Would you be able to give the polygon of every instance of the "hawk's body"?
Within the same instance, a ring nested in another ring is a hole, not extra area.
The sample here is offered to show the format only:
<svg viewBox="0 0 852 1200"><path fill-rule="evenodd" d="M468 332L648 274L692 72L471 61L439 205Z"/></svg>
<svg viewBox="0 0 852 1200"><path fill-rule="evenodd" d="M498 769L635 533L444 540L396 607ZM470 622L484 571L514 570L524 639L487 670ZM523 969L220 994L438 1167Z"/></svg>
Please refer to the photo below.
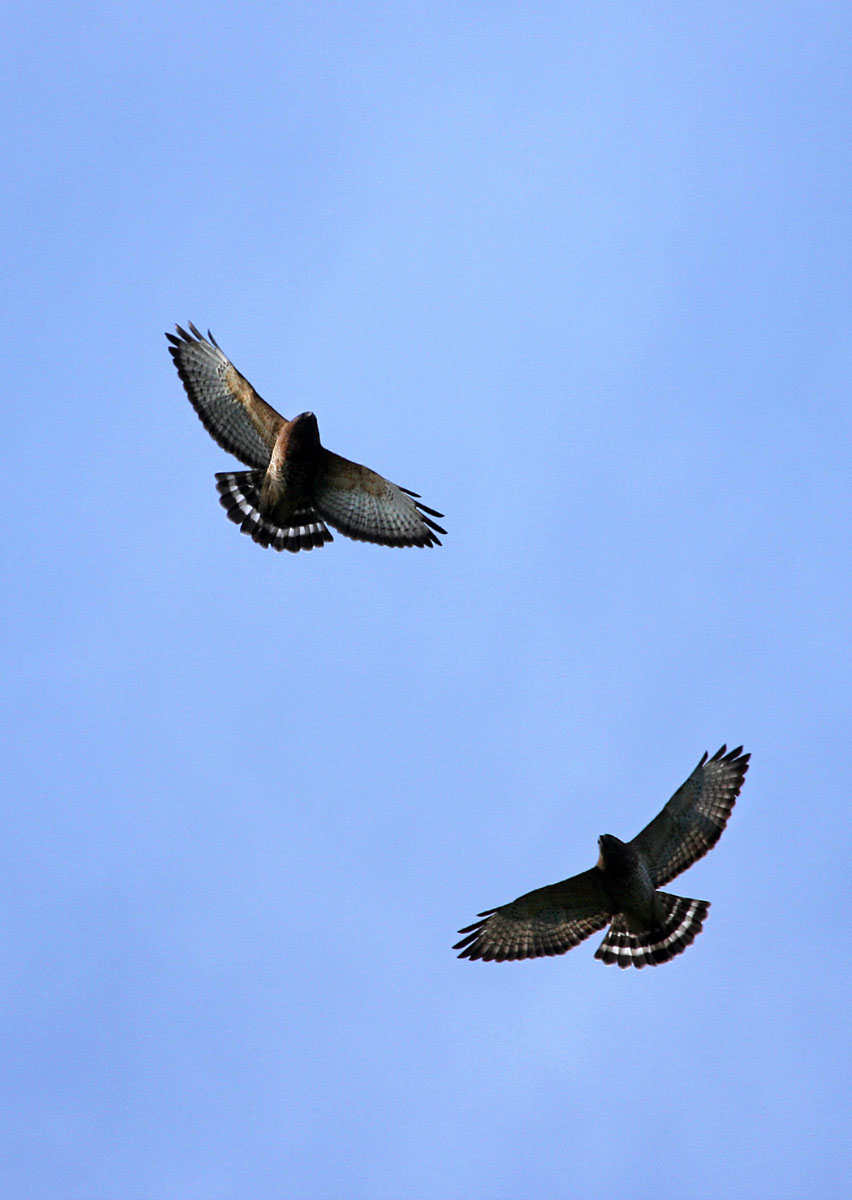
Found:
<svg viewBox="0 0 852 1200"><path fill-rule="evenodd" d="M253 469L217 474L217 489L228 516L261 545L294 552L319 546L332 539L325 522L354 539L392 546L429 546L440 543L436 533L447 532L429 518L442 516L421 503L417 495L396 485L367 468L328 451L321 445L316 418L310 411L288 421L266 403L226 357L210 334L205 339L191 323L189 333L177 326L178 336L168 334L170 352L189 398L206 429L219 445Z"/></svg>
<svg viewBox="0 0 852 1200"><path fill-rule="evenodd" d="M607 834L599 839L600 857L596 866L562 882L530 892L511 903L479 914L481 919L459 932L467 935L453 948L461 950L459 957L501 961L562 954L604 926L611 926L595 957L622 967L656 965L679 955L700 933L710 902L682 898L658 890L712 848L721 835L740 791L750 758L740 747L728 753L724 745L710 760L706 753L694 771L659 813L629 844Z"/></svg>

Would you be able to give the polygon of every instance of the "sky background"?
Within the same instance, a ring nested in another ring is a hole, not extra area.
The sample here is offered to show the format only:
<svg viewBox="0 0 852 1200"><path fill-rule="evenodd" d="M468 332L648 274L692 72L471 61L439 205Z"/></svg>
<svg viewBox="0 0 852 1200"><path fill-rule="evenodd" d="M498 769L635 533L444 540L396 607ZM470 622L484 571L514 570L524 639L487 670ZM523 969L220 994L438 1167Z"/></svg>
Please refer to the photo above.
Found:
<svg viewBox="0 0 852 1200"><path fill-rule="evenodd" d="M8 449L2 685L6 752L0 952L0 1193L12 1200L515 1200L588 1196L698 1200L848 1196L850 1165L850 438L852 434L852 9L836 3L154 3L144 6L26 3L7 16L2 53L4 354ZM593 960L598 936L561 958L503 965L458 961L450 947L477 912L593 865L601 832L632 838L697 764L725 741L753 752L751 771L724 838L672 890L713 901L702 937L662 969L622 972ZM211 331L237 366L284 415L315 410L325 445L421 493L449 531L441 549L396 551L345 540L298 557L261 550L225 519L212 477L235 463L204 431L183 394L162 334L189 321Z"/></svg>

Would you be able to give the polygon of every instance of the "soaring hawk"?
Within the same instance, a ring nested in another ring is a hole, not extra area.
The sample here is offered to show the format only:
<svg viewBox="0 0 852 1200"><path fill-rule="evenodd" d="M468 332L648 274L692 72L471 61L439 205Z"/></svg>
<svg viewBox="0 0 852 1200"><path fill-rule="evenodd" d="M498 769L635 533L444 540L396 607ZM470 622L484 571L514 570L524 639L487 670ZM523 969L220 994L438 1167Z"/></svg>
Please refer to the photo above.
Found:
<svg viewBox="0 0 852 1200"><path fill-rule="evenodd" d="M262 546L294 552L313 549L333 540L325 522L350 538L395 547L441 545L436 533L447 533L430 518L443 516L422 504L418 495L394 484L371 470L322 447L315 415L308 411L288 421L266 403L223 353L209 332L206 339L190 322L190 334L176 325L178 336L167 334L170 352L190 400L204 426L218 444L250 467L248 471L217 473L217 490L228 517Z"/></svg>
<svg viewBox="0 0 852 1200"><path fill-rule="evenodd" d="M607 925L611 926L594 956L607 964L617 963L620 967L658 965L680 954L700 933L710 902L683 898L658 890L713 848L726 825L742 785L750 757L740 746L728 753L724 744L710 760L705 753L695 770L652 821L628 844L608 834L599 838L600 856L595 867L565 881L527 893L509 904L480 913L480 920L458 932L467 935L455 945L462 958L503 961L562 954Z"/></svg>

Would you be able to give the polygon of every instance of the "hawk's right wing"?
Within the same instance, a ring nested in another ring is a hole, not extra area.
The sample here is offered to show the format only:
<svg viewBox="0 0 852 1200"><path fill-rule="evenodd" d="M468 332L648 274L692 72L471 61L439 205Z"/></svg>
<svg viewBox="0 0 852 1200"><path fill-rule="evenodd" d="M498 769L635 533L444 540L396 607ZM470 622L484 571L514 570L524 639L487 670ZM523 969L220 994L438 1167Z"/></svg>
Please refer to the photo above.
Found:
<svg viewBox="0 0 852 1200"><path fill-rule="evenodd" d="M558 883L535 890L502 907L479 914L481 919L459 932L467 935L452 948L461 950L459 957L501 961L563 954L609 923L612 918L601 886L602 872L596 867Z"/></svg>
<svg viewBox="0 0 852 1200"><path fill-rule="evenodd" d="M751 755L742 753L742 745L729 752L724 744L709 761L706 752L693 772L660 812L633 840L632 844L647 857L655 874L655 886L659 888L669 882L709 851L721 836L741 788Z"/></svg>
<svg viewBox="0 0 852 1200"><path fill-rule="evenodd" d="M176 326L179 337L168 333L169 349L190 401L206 429L221 447L251 467L265 469L268 465L277 434L285 419L266 403L223 353L209 332L207 339L190 323L190 334Z"/></svg>

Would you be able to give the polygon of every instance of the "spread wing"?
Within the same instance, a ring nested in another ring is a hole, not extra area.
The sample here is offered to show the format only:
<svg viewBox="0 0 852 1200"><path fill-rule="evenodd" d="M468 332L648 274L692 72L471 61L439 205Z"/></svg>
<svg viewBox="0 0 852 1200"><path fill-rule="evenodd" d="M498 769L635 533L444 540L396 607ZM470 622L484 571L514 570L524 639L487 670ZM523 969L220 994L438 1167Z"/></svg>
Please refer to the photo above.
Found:
<svg viewBox="0 0 852 1200"><path fill-rule="evenodd" d="M742 753L742 745L729 752L724 744L709 761L706 753L690 776L671 798L660 813L634 838L632 844L648 857L654 871L656 888L665 885L708 852L718 840L725 827L743 783L750 756Z"/></svg>
<svg viewBox="0 0 852 1200"><path fill-rule="evenodd" d="M418 495L397 486L373 471L324 449L323 461L311 496L320 515L330 524L350 538L391 546L428 546L441 544L436 534L447 532L429 518L443 515L422 505Z"/></svg>
<svg viewBox="0 0 852 1200"><path fill-rule="evenodd" d="M564 953L610 922L611 917L601 885L601 873L596 867L561 882L532 891L504 906L479 914L481 919L459 932L467 935L452 948L461 950L459 957L501 961L558 955Z"/></svg>
<svg viewBox="0 0 852 1200"><path fill-rule="evenodd" d="M277 434L285 419L266 403L223 353L209 332L207 339L190 323L190 334L176 325L178 336L168 333L169 349L190 401L204 426L218 444L246 464L255 468L264 468L268 465Z"/></svg>

